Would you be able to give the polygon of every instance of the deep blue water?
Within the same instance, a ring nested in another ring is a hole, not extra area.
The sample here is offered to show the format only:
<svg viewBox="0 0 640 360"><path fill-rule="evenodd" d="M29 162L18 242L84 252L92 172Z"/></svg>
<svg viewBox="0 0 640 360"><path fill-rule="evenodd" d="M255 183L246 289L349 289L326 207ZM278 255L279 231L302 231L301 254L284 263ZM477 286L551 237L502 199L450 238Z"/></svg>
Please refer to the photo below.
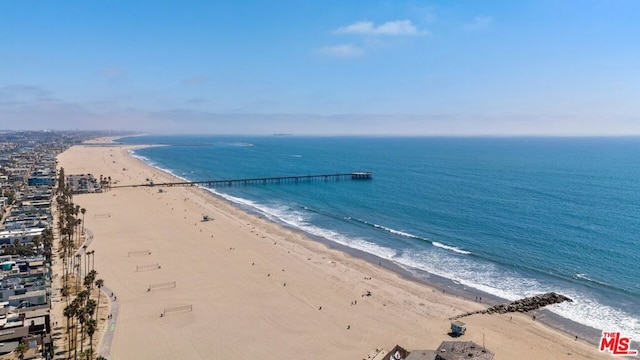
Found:
<svg viewBox="0 0 640 360"><path fill-rule="evenodd" d="M574 299L574 303L555 305L549 309L562 316L597 329L621 331L635 339L640 338L640 251L638 245L640 227L640 138L454 138L278 137L149 136L121 139L122 143L150 143L172 145L137 150L136 154L151 164L190 180L203 180L351 172L358 170L373 171L372 181L340 181L244 186L215 189L226 197L278 221L332 241L389 259L406 268L424 270L507 299L513 299L549 291L559 292Z"/></svg>

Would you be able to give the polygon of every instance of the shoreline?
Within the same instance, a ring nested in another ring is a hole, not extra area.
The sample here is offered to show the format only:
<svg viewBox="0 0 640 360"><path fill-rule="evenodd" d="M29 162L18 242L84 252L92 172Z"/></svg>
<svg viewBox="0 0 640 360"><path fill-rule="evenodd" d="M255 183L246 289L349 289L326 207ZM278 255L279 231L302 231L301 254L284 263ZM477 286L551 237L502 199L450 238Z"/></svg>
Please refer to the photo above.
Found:
<svg viewBox="0 0 640 360"><path fill-rule="evenodd" d="M470 301L476 302L476 297L480 297L481 303L487 307L511 302L510 301L490 293L460 284L451 279L434 274L424 270L414 268L408 269L391 260L383 258L373 254L335 242L323 237L305 232L305 231L283 222L272 220L257 210L253 209L247 205L236 203L207 189L200 187L218 200L224 201L238 209L252 215L259 217L295 232L298 232L304 236L323 245L329 249L337 250L356 258L366 261L370 264L392 272L410 281L427 286L434 290L444 290L447 294ZM601 330L582 324L554 313L548 309L542 308L525 314L530 316L535 315L537 321L563 333L569 336L578 336L579 339L595 346L599 346L599 341L602 334ZM164 172L173 177L180 178L164 169L145 163L149 166ZM492 315L476 315L480 316L494 316Z"/></svg>
<svg viewBox="0 0 640 360"><path fill-rule="evenodd" d="M488 294L482 306L455 293L456 284L450 281L445 295L435 288L448 284L418 280L408 271L389 261L378 260L379 265L354 250L324 239L325 243L295 228L285 227L257 213L248 213L236 204L202 188L171 188L161 193L151 189L121 189L78 197L95 216L90 217L96 238L95 245L101 257L96 258L108 286L118 293L120 311L111 354L125 358L151 358L154 351L165 351L171 354L193 354L208 350L234 359L228 343L242 347L245 357L279 358L282 352L271 349L275 346L286 350L316 355L320 353L339 358L357 358L378 347L390 348L396 343L409 348L434 348L443 340L451 340L446 334L450 317L463 312L485 308L489 300ZM582 358L607 358L597 348L533 321L527 315L513 314L513 323L508 315L473 316L465 320L469 329L463 339L481 343L487 333L488 348L497 353L496 359L507 359L520 354L521 347L542 348L527 355L532 359L570 352ZM148 164L128 152L133 146L76 147L64 155L61 164L69 173L80 172L109 175L123 183L135 183L148 177L175 178L172 174ZM136 287L147 286L151 277L170 272L182 285L197 284L204 275L208 282L226 290L222 293L208 287L181 288L180 293L161 292L146 295ZM153 260L163 264L162 271L131 275L130 269L137 260L121 256L122 251L143 248L153 249ZM177 316L160 321L152 310L163 304L181 305L185 296L193 299L198 318L188 314L181 315L190 322L184 323ZM190 328L195 325L218 337L210 344L189 341L162 325L163 321L185 329L190 338L202 338ZM137 337L152 346L129 356L133 339ZM181 248L170 247L177 234L189 235ZM203 212L214 215L214 220L204 223L192 222L202 217ZM208 241L207 229L213 230L209 247L203 248L193 241ZM240 306L245 310L231 319L223 315ZM283 266L282 273L264 274L275 266ZM214 304L197 300L206 295L217 299ZM359 297L365 288L374 292L371 298ZM214 323L226 329L222 334L209 327ZM357 306L343 306L354 298L360 300ZM344 334L344 321L349 321L352 329ZM140 212L155 213L153 218L140 217ZM256 299L243 295L257 292L263 295ZM274 289L272 281L287 281ZM255 260L257 267L242 265ZM282 342L279 337L286 334L290 340ZM175 217L181 209L186 216ZM191 268L198 264L198 272L194 273ZM185 260L176 263L176 255ZM139 210L130 209L133 202ZM241 339L228 338L234 334Z"/></svg>
<svg viewBox="0 0 640 360"><path fill-rule="evenodd" d="M235 202L210 189L198 185L197 188L219 201L223 201L236 209L249 215L258 217L266 221L282 227L323 245L328 249L336 250L348 255L365 261L372 265L392 272L405 279L428 287L433 290L441 290L449 295L464 299L470 302L477 302L482 304L487 308L494 305L510 303L509 300L481 290L458 283L453 280L421 269L413 268L409 269L393 261L365 251L335 242L322 236L312 234L284 222L271 219L259 210L254 208L247 204ZM546 308L542 308L525 313L526 316L534 316L538 322L546 325L571 337L575 337L596 347L599 346L602 330L585 325L557 314ZM146 144L142 145L121 145L135 147L127 151L130 156L148 167L161 172L179 181L192 181L174 174L168 170L149 164L144 157L131 153L137 149L155 146L164 146L153 144ZM479 297L481 301L477 301L475 297ZM494 316L492 315L476 315L480 316ZM637 344L634 339L633 344Z"/></svg>
<svg viewBox="0 0 640 360"><path fill-rule="evenodd" d="M475 302L477 297L481 298L481 303L487 307L511 302L508 300L487 292L460 284L451 279L434 274L424 270L414 268L408 269L391 260L383 258L365 251L347 246L317 235L312 234L284 222L270 219L260 211L246 204L235 202L206 187L196 186L219 201L224 201L235 208L248 214L259 217L264 220L298 233L325 246L329 249L336 250L365 261L374 266L378 266L394 273L410 281L427 286L433 290L440 290L456 297ZM535 316L537 321L563 333L571 337L576 336L581 340L598 347L602 331L561 316L545 308L526 313L526 315ZM186 181L191 180L179 176L165 169L150 164L143 159L145 158L132 153L137 149L161 145L149 144L144 144L128 151L129 155L139 160L147 166L162 172L173 178Z"/></svg>

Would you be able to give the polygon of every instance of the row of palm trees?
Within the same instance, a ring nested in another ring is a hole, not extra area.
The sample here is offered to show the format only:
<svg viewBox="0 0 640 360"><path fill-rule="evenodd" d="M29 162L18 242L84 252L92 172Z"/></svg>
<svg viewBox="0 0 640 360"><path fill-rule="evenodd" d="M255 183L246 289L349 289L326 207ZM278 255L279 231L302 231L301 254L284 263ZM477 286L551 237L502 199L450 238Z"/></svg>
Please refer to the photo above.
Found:
<svg viewBox="0 0 640 360"><path fill-rule="evenodd" d="M84 289L78 293L74 299L66 306L63 313L67 320L67 335L70 339L69 344L70 344L68 358L71 358L71 351L73 347L73 359L77 359L77 345L79 339L80 342L80 359L93 359L93 336L97 330L98 322L98 313L97 309L100 298L100 289L105 283L102 279L95 279L97 272L93 271L93 273L89 273L84 279ZM98 289L97 301L91 298L92 291L94 284ZM87 336L89 340L89 349L84 350L84 344ZM80 332L80 339L78 337L78 329Z"/></svg>
<svg viewBox="0 0 640 360"><path fill-rule="evenodd" d="M58 212L58 228L60 236L60 246L59 250L63 263L63 281L62 294L66 299L66 306L63 313L67 320L67 336L69 343L67 355L70 360L73 352L73 360L78 359L78 341L80 345L80 359L93 359L93 337L98 327L98 306L100 299L101 288L104 284L103 279L97 279L98 272L92 267L89 271L89 256L95 256L95 251L86 251L86 245L83 252L75 254L80 248L81 237L84 233L84 217L86 209L74 204L72 192L66 180L63 167L59 170L58 183L56 190L56 200ZM84 350L85 338L89 338L89 348ZM97 301L91 297L97 293ZM83 273L81 270L83 262L85 264ZM92 289L97 286L97 292ZM82 220L78 216L82 214ZM85 274L84 279L81 273ZM75 291L75 296L71 296Z"/></svg>

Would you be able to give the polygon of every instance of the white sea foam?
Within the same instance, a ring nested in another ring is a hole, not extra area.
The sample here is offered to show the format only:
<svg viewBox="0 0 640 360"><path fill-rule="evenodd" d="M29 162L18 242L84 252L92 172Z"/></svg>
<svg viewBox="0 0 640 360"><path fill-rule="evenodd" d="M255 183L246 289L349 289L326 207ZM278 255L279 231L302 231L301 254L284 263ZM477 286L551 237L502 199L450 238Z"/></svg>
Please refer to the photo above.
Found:
<svg viewBox="0 0 640 360"><path fill-rule="evenodd" d="M128 150L129 155L142 161L152 166L153 166L157 167L154 162L147 158L143 156L138 154L133 150Z"/></svg>
<svg viewBox="0 0 640 360"><path fill-rule="evenodd" d="M577 273L576 276L576 278L582 279L599 285L607 286L611 286L613 285L597 280L591 278L585 274L581 273Z"/></svg>
<svg viewBox="0 0 640 360"><path fill-rule="evenodd" d="M270 219L270 220L282 223L305 232L334 242L355 249L386 259L391 259L397 254L396 250L379 245L361 238L353 238L345 236L338 232L310 224L308 221L309 213L304 212L292 209L288 206L280 204L273 204L267 205L207 189L215 194L235 203L246 206Z"/></svg>
<svg viewBox="0 0 640 360"><path fill-rule="evenodd" d="M467 255L471 254L471 252L461 249L457 247L448 245L438 242L432 242L428 239L420 236L409 233L404 231L398 230L378 224L368 222L364 220L356 219L358 221L370 225L374 227L396 235L404 236L404 237L423 240L431 242L433 246L443 249L455 252L461 254Z"/></svg>
<svg viewBox="0 0 640 360"><path fill-rule="evenodd" d="M349 238L337 232L309 224L308 213L292 210L285 206L267 206L244 199L217 193L231 201L250 207L273 220L281 222L316 236L387 259L391 259L408 270L419 269L451 280L465 287L472 288L512 301L520 298L553 291L561 293L573 299L572 303L559 304L548 307L549 310L563 317L597 329L619 331L635 339L640 339L640 322L630 314L600 303L587 295L568 289L551 288L534 279L523 277L515 273L506 273L491 263L482 263L460 256L444 254L438 251L405 252L398 257L396 250L381 246L360 238ZM439 246L434 243L436 247L460 253L460 249L445 246Z"/></svg>
<svg viewBox="0 0 640 360"><path fill-rule="evenodd" d="M436 241L432 242L432 246L433 244L436 248L437 247L455 252L461 254L467 254L465 255L471 254L471 252L457 248L458 247L450 246L446 245L439 242L435 242Z"/></svg>
<svg viewBox="0 0 640 360"><path fill-rule="evenodd" d="M137 158L146 163L146 164L155 168L171 175L181 180L186 181L193 181L189 179L179 175L169 169L161 167L158 164L151 160L141 155L136 154L133 150L129 150L129 154L130 153L132 157Z"/></svg>
<svg viewBox="0 0 640 360"><path fill-rule="evenodd" d="M573 299L573 303L564 303L551 306L549 310L561 316L592 327L606 331L619 331L625 336L629 336L634 340L640 340L640 321L636 318L623 310L613 308L602 304L590 297L583 294L574 293L570 290L566 290L563 294Z"/></svg>
<svg viewBox="0 0 640 360"><path fill-rule="evenodd" d="M376 224L370 224L376 228L378 228L394 234L403 236L411 238L422 239L421 237L402 231L393 229L382 225Z"/></svg>
<svg viewBox="0 0 640 360"><path fill-rule="evenodd" d="M251 143L245 142L230 142L229 145L243 147L254 147L255 145Z"/></svg>
<svg viewBox="0 0 640 360"><path fill-rule="evenodd" d="M436 251L424 252L418 252L406 253L401 257L395 259L399 264L407 266L408 270L412 268L422 270L454 281L465 286L477 289L510 300L514 300L523 296L519 295L528 291L534 293L541 286L535 281L522 278L514 275L506 274L491 263L480 263L454 255L447 255Z"/></svg>
<svg viewBox="0 0 640 360"><path fill-rule="evenodd" d="M640 321L632 315L622 310L600 303L590 295L570 288L558 288L543 284L535 279L523 277L515 273L507 273L490 263L481 264L476 261L470 261L465 258L425 252L405 254L394 260L408 269L412 268L426 271L442 277L447 278L467 287L476 289L512 301L520 298L553 291L560 293L571 298L574 302L551 305L547 309L563 317L584 325L607 331L620 331L624 334L635 339L640 339Z"/></svg>

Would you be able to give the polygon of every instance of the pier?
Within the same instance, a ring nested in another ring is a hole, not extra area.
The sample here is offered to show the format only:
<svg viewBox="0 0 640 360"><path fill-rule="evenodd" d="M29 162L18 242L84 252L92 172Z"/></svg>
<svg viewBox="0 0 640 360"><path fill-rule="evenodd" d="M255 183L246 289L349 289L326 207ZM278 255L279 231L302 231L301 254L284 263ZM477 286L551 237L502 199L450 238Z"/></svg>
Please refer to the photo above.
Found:
<svg viewBox="0 0 640 360"><path fill-rule="evenodd" d="M163 183L155 183L151 181L143 184L121 185L111 186L110 189L130 187L161 187L184 186L190 186L199 185L210 188L217 187L230 187L240 185L254 185L258 184L263 185L269 184L292 183L318 181L353 180L371 180L374 173L365 171L360 171L356 172L328 174L310 175L270 177L218 180L190 181L167 182Z"/></svg>

